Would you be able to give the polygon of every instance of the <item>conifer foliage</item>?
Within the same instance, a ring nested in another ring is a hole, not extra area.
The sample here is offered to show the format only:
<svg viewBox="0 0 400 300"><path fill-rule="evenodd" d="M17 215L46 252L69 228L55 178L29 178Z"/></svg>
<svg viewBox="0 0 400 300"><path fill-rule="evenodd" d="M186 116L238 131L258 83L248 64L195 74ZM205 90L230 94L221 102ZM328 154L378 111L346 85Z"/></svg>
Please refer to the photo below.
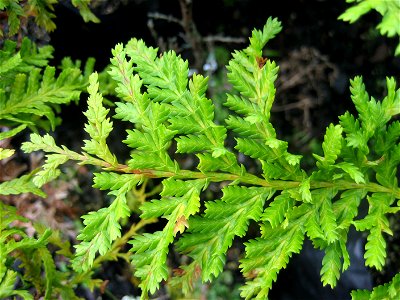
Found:
<svg viewBox="0 0 400 300"><path fill-rule="evenodd" d="M381 35L385 35L389 37L395 37L399 38L400 36L399 16L400 12L400 3L397 1L387 1L365 0L347 0L345 1L352 4L352 6L339 16L339 19L346 21L350 23L354 23L364 15L368 13L373 10L382 15L382 19L380 23L375 27L380 33ZM400 43L398 43L394 54L399 57L400 54Z"/></svg>
<svg viewBox="0 0 400 300"><path fill-rule="evenodd" d="M5 33L0 26L0 37L3 37L3 35L12 36L21 31L22 24L26 24L28 18L33 18L35 23L40 27L45 29L48 33L56 29L54 7L60 1L52 0L31 0L27 1L15 0L0 0L0 10L5 12L4 18L6 18L8 27ZM93 14L90 8L91 0L70 0L71 4L77 9L85 22L93 22L97 23L101 21Z"/></svg>
<svg viewBox="0 0 400 300"><path fill-rule="evenodd" d="M171 277L167 263L167 257L172 245L181 253L192 258L171 281L188 291L198 276L204 281L211 281L223 271L227 252L235 237L245 238L250 222L255 222L260 228L259 237L247 240L239 267L247 281L241 289L241 296L246 299L266 299L280 270L285 268L292 256L301 251L304 240L310 238L315 248L325 251L320 273L322 284L335 287L341 273L349 267L350 261L346 247L347 235L351 226L366 233L365 257L367 266L380 270L385 263L386 253L385 235L392 234L387 216L399 210L400 191L396 176L400 159L400 122L392 118L400 113L400 93L393 78L387 78L387 96L380 102L367 95L361 76L351 80L352 99L357 110L357 114L346 113L339 118L339 123L327 127L320 155L315 154L315 171L307 172L301 168L301 155L289 153L288 143L278 138L270 119L270 113L276 92L274 82L278 75L278 66L271 60L263 57L264 46L282 29L278 19L269 18L263 29L253 31L249 47L235 52L228 66L228 78L234 89L229 93L225 104L232 112L224 124L214 123L214 105L206 95L208 79L196 73L189 79L188 63L172 51L158 55L157 49L146 46L142 40L133 39L125 45L119 44L113 49L111 76L117 84L116 93L121 101L117 103L114 118L127 122L130 127L124 142L130 150L131 156L127 164L122 164L106 145L113 126L98 89L98 75L94 72L90 77L86 130L89 136L80 154L58 145L50 135L41 136L35 133L31 135L31 141L23 144L25 152L44 150L48 158L34 181L37 187L59 176L59 166L69 160L101 167L95 175L95 187L107 191L115 198L110 206L83 216L84 227L78 237L81 242L77 247L72 267L78 272L87 272L93 265L96 256L107 253L115 240L121 236L121 220L133 214L127 204L126 194L133 188L152 178L162 178L162 189L160 196L144 203L140 206L142 219L163 218L166 224L162 230L135 235L131 242L132 261L136 277L140 278L143 300L158 289L161 282ZM398 274L390 284L369 291L356 291L352 293L353 299L368 299L386 292L392 295L400 295ZM260 167L260 173L250 173L236 158L239 152L257 161ZM214 182L222 183L222 195L221 199L204 200L203 193ZM195 170L184 169L178 162L182 155L195 155L198 163ZM367 201L369 208L367 216L358 216L358 208L362 200ZM232 149L226 144L228 131L235 135L235 145Z"/></svg>
<svg viewBox="0 0 400 300"><path fill-rule="evenodd" d="M6 40L3 48L0 52L0 125L5 126L11 130L0 132L0 141L14 136L26 128L36 131L39 127L48 130L54 129L62 120L56 114L60 109L60 105L79 100L80 94L87 87L88 76L93 70L94 60L90 59L86 62L84 75L79 67L81 62L73 62L68 58L64 59L59 69L48 65L52 57L53 47L47 46L38 48L28 38L24 38L18 48L16 41ZM28 192L43 196L43 192L34 185L30 173L16 179L0 183L0 195L18 194ZM0 160L10 157L14 154L14 150L0 148Z"/></svg>
<svg viewBox="0 0 400 300"><path fill-rule="evenodd" d="M38 49L28 38L24 38L19 49L17 49L17 43L7 39L4 46L0 53L1 64L0 67L0 119L2 123L11 126L18 124L24 124L32 128L37 127L43 127L47 129L54 128L58 121L56 117L55 112L59 104L66 104L73 100L78 100L81 92L86 87L86 81L82 74L81 70L75 66L72 62L66 59L63 64L60 72L56 75L56 68L52 66L48 66L49 61L52 57L53 48L50 46L45 46ZM91 67L88 69L92 70L94 61L90 61ZM47 120L40 120L41 117Z"/></svg>

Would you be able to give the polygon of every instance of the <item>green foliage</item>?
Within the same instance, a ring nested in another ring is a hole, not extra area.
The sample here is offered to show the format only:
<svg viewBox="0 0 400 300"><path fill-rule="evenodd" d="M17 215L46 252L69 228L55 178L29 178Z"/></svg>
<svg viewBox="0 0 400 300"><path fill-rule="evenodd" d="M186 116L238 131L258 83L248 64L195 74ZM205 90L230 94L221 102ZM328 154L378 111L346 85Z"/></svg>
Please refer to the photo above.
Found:
<svg viewBox="0 0 400 300"><path fill-rule="evenodd" d="M161 200L155 200L145 203L141 208L143 212L142 218L159 217L167 218L168 222L163 231L159 231L152 234L146 234L136 237L132 242L132 251L136 252L131 261L136 267L135 275L142 280L140 287L145 291L155 292L160 282L168 278L168 268L166 263L169 245L173 242L176 235L183 232L188 226L187 219L199 211L200 203L200 198L199 196L201 189L204 185L204 180L196 180L187 182L170 179L166 179L163 183L164 188L161 194Z"/></svg>
<svg viewBox="0 0 400 300"><path fill-rule="evenodd" d="M0 141L4 139L9 138L15 135L26 128L26 124L25 126L24 124L5 132L0 132ZM15 151L12 149L4 149L0 147L0 160L11 157L14 153Z"/></svg>
<svg viewBox="0 0 400 300"><path fill-rule="evenodd" d="M89 7L92 0L72 0L71 2L73 6L77 8L78 9L80 14L85 22L90 22L99 23L100 21L92 12Z"/></svg>
<svg viewBox="0 0 400 300"><path fill-rule="evenodd" d="M246 285L242 287L241 296L247 299L264 299L268 297L268 293L272 285L273 281L276 281L277 275L281 268L285 268L289 260L293 253L299 253L302 247L304 236L301 227L297 225L290 225L284 229L282 228L268 229L268 236L263 237L252 240L246 244L246 256L241 262L241 269L247 279Z"/></svg>
<svg viewBox="0 0 400 300"><path fill-rule="evenodd" d="M45 193L35 185L32 178L34 176L30 175L24 175L20 177L13 180L7 181L0 183L0 194L3 195L15 195L29 192L42 197L45 197Z"/></svg>
<svg viewBox="0 0 400 300"><path fill-rule="evenodd" d="M54 9L54 5L58 4L59 1L55 0L30 0L26 1L14 0L0 0L0 10L4 11L7 18L8 26L9 26L7 34L8 36L12 36L18 33L20 29L22 20L32 17L37 25L43 28L48 32L50 32L56 29L56 25L53 20L55 19ZM89 7L91 0L72 0L71 2L73 6L77 8L85 22L93 22L97 23L100 21L91 11ZM0 38L5 34L0 28Z"/></svg>
<svg viewBox="0 0 400 300"><path fill-rule="evenodd" d="M102 104L102 95L98 93L97 73L94 73L89 79L89 84L88 91L90 96L88 100L88 109L85 114L88 120L88 124L85 125L85 130L90 136L91 140L86 140L83 149L88 153L96 156L108 162L112 165L118 164L116 157L112 155L106 143L106 139L111 131L113 124L106 117L109 110L104 108Z"/></svg>
<svg viewBox="0 0 400 300"><path fill-rule="evenodd" d="M23 8L19 5L19 0L1 0L0 3L0 10L6 10L8 15L8 17L9 35L13 35L16 34L20 26L20 19L24 14ZM0 31L0 35L2 38L3 34L3 32L1 29Z"/></svg>
<svg viewBox="0 0 400 300"><path fill-rule="evenodd" d="M31 237L26 234L24 224L29 221L19 215L14 207L6 205L0 202L0 295L1 299L6 299L13 296L18 296L24 299L34 299L32 292L44 299L56 299L61 296L64 299L80 299L75 294L74 289L77 284L85 283L89 286L99 286L101 282L92 279L83 273L77 276L67 268L63 270L56 266L53 258L55 254L49 249L57 249L56 254L62 256L66 259L72 259L69 242L62 241L60 233L36 224L37 237ZM29 292L27 287L31 287Z"/></svg>
<svg viewBox="0 0 400 300"><path fill-rule="evenodd" d="M115 196L113 203L108 208L103 208L96 212L92 212L82 217L86 226L80 233L77 238L83 242L76 246L76 251L73 266L75 270L82 271L86 271L91 268L97 251L104 256L111 248L112 242L121 236L121 227L118 221L122 218L126 218L131 214L126 202L126 193L130 191L141 179L136 176L130 176L118 175L112 177L112 180L117 180L119 184L113 184L110 188L109 194ZM109 174L103 174L101 173L96 176L106 176L109 185L110 179Z"/></svg>
<svg viewBox="0 0 400 300"><path fill-rule="evenodd" d="M184 235L179 241L177 245L180 252L186 253L193 258L192 264L194 268L200 268L202 271L201 277L204 282L211 280L222 272L225 261L225 256L227 251L231 245L235 236L243 237L247 231L250 220L259 221L265 201L272 196L273 192L270 188L259 188L253 187L249 188L237 186L229 186L223 189L223 197L219 200L207 202L204 216L192 218L189 223L189 234ZM190 282L183 282L184 286L188 286ZM191 280L189 278L184 280Z"/></svg>
<svg viewBox="0 0 400 300"><path fill-rule="evenodd" d="M74 64L69 58L64 59L59 71L54 67L48 65L52 55L53 49L50 45L39 48L28 39L24 38L18 50L17 43L10 40L6 40L0 54L0 125L7 126L11 130L0 133L0 140L13 137L27 127L35 131L39 128L47 130L54 129L62 120L55 115L60 109L60 105L69 103L74 100L79 100L80 94L87 84L89 75L93 70L94 61L89 59L82 74L79 61ZM40 186L58 176L59 172L56 167L69 159L64 156L54 155L48 158L48 164L54 166L38 172L40 176L32 180L33 174L28 174L12 180L0 183L0 195L19 194L29 192L43 197L45 194L34 185L36 184ZM8 158L14 154L14 150L0 148L0 159Z"/></svg>
<svg viewBox="0 0 400 300"><path fill-rule="evenodd" d="M398 1L368 0L345 0L349 3L354 3L352 7L348 8L344 13L339 16L339 19L352 23L356 22L357 20L365 14L373 10L377 11L382 17L382 21L377 25L376 29L378 29L381 35L385 35L389 37L396 37L400 38L400 26L399 22L400 8L400 4ZM400 43L396 46L395 55L400 55Z"/></svg>
<svg viewBox="0 0 400 300"><path fill-rule="evenodd" d="M0 52L0 126L7 131L0 132L0 141L11 138L27 128L34 131L41 129L47 130L54 129L61 121L56 115L60 110L60 104L66 104L79 99L81 91L87 87L89 75L93 72L94 60L88 59L82 74L80 61L73 62L70 58L64 58L59 68L49 66L49 61L52 57L53 48L49 46L38 47L27 38L23 38L19 43L6 39ZM68 261L72 259L69 242L63 242L60 233L42 227L34 223L36 236L28 236L24 227L31 227L30 221L18 215L15 208L4 204L2 199L0 203L0 299L12 298L33 299L39 297L43 299L78 299L74 290L80 284L84 284L92 289L101 285L101 280L92 279L92 272L77 274L68 267L56 266L54 259L56 254ZM18 195L24 193L31 193L40 197L47 197L39 187L55 178L61 174L57 167L71 158L63 153L49 156L46 161L48 168L34 170L30 173L8 181L0 182L0 195ZM49 30L54 29L52 5L58 1L28 1L0 0L0 9L5 11L9 25L8 36L16 34L20 28L21 19L34 15L37 24ZM78 6L85 19L96 21L88 8L89 1L73 1L75 6ZM0 149L0 159L11 159L15 152L13 149ZM58 149L52 137L48 136L40 141L53 149ZM104 253L103 260L114 259L114 253ZM108 82L103 72L101 82ZM69 153L66 148L60 150Z"/></svg>
<svg viewBox="0 0 400 300"><path fill-rule="evenodd" d="M107 116L109 110L104 107L96 72L90 78L86 131L90 135L80 153L58 146L50 135L31 134L31 142L24 143L22 149L27 152L42 150L47 153L47 160L33 181L38 187L59 175L59 166L69 159L101 167L101 171L95 174L94 187L108 191L114 198L111 205L83 216L84 227L78 237L81 242L76 248L73 264L74 270L87 274L98 260L112 252L117 241L122 238L120 221L133 213L127 203L127 193L152 178L162 178L160 197L143 203L140 208L142 221L165 218L164 230L135 235L131 242L132 262L142 290L142 299L156 291L161 282L170 278L167 256L173 244L177 251L191 258L171 281L171 285L180 286L186 294L198 277L204 282L212 280L223 272L227 252L236 236L245 240L245 252L239 264L247 283L241 288L241 296L247 299L266 299L281 268L285 268L293 254L300 253L305 237L311 240L315 248L325 251L321 271L321 284L335 287L340 276L350 265L349 254L346 249L347 235L351 225L368 235L365 254L366 265L380 270L385 263L386 253L385 234L392 234L387 216L399 211L400 193L396 176L400 159L400 123L393 118L400 113L400 91L391 77L387 79L388 94L381 102L369 97L360 76L351 80L351 91L357 114L344 113L338 125L331 124L327 127L322 147L323 156L315 155L315 171L309 172L301 168L301 156L288 153L288 143L279 139L270 120L270 113L276 91L274 85L279 70L275 62L262 58L263 48L282 28L278 20L270 18L262 30L254 30L248 47L233 54L228 66L228 78L236 92L227 95L226 105L231 111L225 126L214 123L214 104L206 97L207 79L197 73L188 79L188 64L172 51L157 56L157 49L146 46L141 40L133 39L125 45L119 44L112 51L110 75L117 85L116 92L121 101L116 103L115 118L130 123L125 142L132 155L127 165L120 164L107 145L107 139L114 125ZM238 153L246 155L257 161L261 169L254 175L236 160ZM203 191L216 182L221 184L222 199L204 199ZM193 155L197 157L197 170L185 170L178 162L183 155ZM373 291L371 296L385 291L395 295L398 274L390 284ZM247 237L250 221L260 228L260 237ZM358 207L363 199L367 199L369 210L366 216L358 216ZM236 143L233 149L226 145L228 130L234 133ZM366 291L353 292L354 297L369 297Z"/></svg>
<svg viewBox="0 0 400 300"><path fill-rule="evenodd" d="M34 127L54 128L59 122L55 116L55 112L60 104L68 103L73 100L78 100L81 91L86 85L86 79L78 68L71 66L63 68L57 77L55 67L47 66L49 60L52 56L52 48L48 46L43 47L38 50L29 40L25 38L22 43L19 51L16 51L16 43L9 40L6 41L3 50L0 51L0 75L2 79L0 82L0 122L9 126L14 126L17 124L25 124L33 128ZM40 69L45 65L45 69Z"/></svg>
<svg viewBox="0 0 400 300"><path fill-rule="evenodd" d="M11 226L11 222L25 222L29 221L17 215L15 207L7 206L0 202L0 283L0 297L4 298L12 296L19 296L25 299L33 299L33 296L25 290L19 289L15 289L18 277L24 281L33 283L38 291L42 291L45 295L44 299L51 299L51 295L56 277L56 273L52 257L46 248L51 231L47 230L36 239L28 237L21 227ZM20 267L30 271L23 274L13 270L11 267L16 260L22 262ZM44 273L44 277L42 277L42 266ZM42 264L37 262L42 261Z"/></svg>
<svg viewBox="0 0 400 300"><path fill-rule="evenodd" d="M400 274L396 274L390 282L376 287L371 291L365 290L361 290L353 291L351 294L353 300L387 300L396 299L400 293Z"/></svg>

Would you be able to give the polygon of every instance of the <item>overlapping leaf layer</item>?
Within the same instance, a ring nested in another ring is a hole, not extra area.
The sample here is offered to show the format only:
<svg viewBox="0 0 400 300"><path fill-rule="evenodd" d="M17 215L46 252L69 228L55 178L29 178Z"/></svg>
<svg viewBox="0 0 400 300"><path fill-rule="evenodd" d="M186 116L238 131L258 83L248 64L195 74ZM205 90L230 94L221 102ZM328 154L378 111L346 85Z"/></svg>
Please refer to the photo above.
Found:
<svg viewBox="0 0 400 300"><path fill-rule="evenodd" d="M228 66L228 78L233 87L224 104L232 111L224 126L214 122L214 104L207 97L207 78L197 74L189 77L188 63L172 51L158 55L157 49L146 46L141 40L133 39L125 45L119 44L114 48L110 75L117 84L116 92L121 101L116 103L114 118L127 122L129 128L124 142L130 150L130 158L126 165L121 164L107 146L107 138L113 127L98 91L98 74L93 74L90 79L86 132L90 135L80 154L56 145L50 136L31 135L32 141L24 144L24 150L29 152L41 149L49 153L44 167L35 183L39 186L59 174L59 166L69 159L101 167L102 171L95 174L95 187L109 191L114 198L110 206L83 216L85 227L78 237L82 242L76 248L74 268L79 271L90 270L97 252L101 255L109 250L114 240L121 236L120 220L132 215L125 197L131 189L149 178L163 178L161 195L141 205L141 219L165 218L163 230L136 235L131 242L132 261L145 298L159 288L161 282L170 278L168 254L174 244L177 251L190 257L190 263L182 267L173 281L187 291L198 276L204 281L212 280L222 272L228 251L236 237L247 240L240 267L246 280L240 294L247 299L266 299L281 268L285 268L292 255L300 252L306 238L325 253L321 269L321 280L324 285L335 286L341 273L350 266L349 254L346 249L347 235L351 226L368 234L365 255L366 265L378 269L383 267L386 256L385 234L392 234L387 216L399 210L400 192L396 176L400 159L400 124L393 117L400 113L400 92L392 78L387 79L388 94L381 102L369 97L359 76L351 81L352 98L357 110L356 116L348 113L340 117L340 122L327 127L320 155L315 154L315 171L307 172L301 168L301 156L288 152L288 143L279 139L270 120L270 113L276 91L273 83L279 74L276 63L263 57L264 46L282 29L279 20L270 18L262 30L254 30L248 48L235 52ZM255 160L260 168L258 174L251 174L236 158L239 153ZM221 199L208 199L204 192L211 184L221 187ZM374 290L371 295L380 294L382 288L393 294L399 291L396 276L391 284ZM179 163L184 155L192 155L196 166L189 170ZM260 235L256 238L247 236L250 222L260 227ZM366 216L358 216L358 207L364 199L368 202L369 210ZM226 143L229 129L235 136L234 148L228 147ZM363 297L367 292L354 292L354 297Z"/></svg>

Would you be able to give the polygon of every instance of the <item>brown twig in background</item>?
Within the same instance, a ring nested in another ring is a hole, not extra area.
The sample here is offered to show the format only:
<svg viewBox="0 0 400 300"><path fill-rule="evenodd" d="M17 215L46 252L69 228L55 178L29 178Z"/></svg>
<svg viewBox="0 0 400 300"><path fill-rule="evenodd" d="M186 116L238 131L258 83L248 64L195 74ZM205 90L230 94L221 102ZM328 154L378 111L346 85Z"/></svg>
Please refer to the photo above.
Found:
<svg viewBox="0 0 400 300"><path fill-rule="evenodd" d="M157 12L148 13L149 20L147 24L151 34L156 42L161 51L174 50L179 53L184 49L188 48L192 49L193 59L192 67L196 69L198 73L203 71L203 67L206 61L207 53L213 48L213 44L218 42L221 43L245 43L246 39L238 37L230 37L219 35L211 35L203 37L200 34L193 19L192 0L179 0L182 17L182 19L179 19L173 16L164 14ZM155 28L153 20L162 20L168 22L177 24L182 27L184 32L180 35L187 45L179 48L176 41L176 38L170 39L166 42L163 37L160 37Z"/></svg>
<svg viewBox="0 0 400 300"><path fill-rule="evenodd" d="M192 0L179 0L182 16L182 25L185 32L185 36L192 48L194 59L194 66L197 70L201 70L203 65L205 53L203 45L201 36L198 31L193 19Z"/></svg>
<svg viewBox="0 0 400 300"><path fill-rule="evenodd" d="M147 16L152 19L156 19L163 20L168 21L166 22L176 23L182 26L184 26L183 25L182 21L175 17L170 15L166 15L158 12L150 12L152 13L148 13Z"/></svg>
<svg viewBox="0 0 400 300"><path fill-rule="evenodd" d="M224 43L245 43L247 39L238 37L233 37L217 35L210 35L212 36L207 36L202 38L203 41L209 43L219 42Z"/></svg>
<svg viewBox="0 0 400 300"><path fill-rule="evenodd" d="M152 20L150 14L148 14L149 19L147 22L147 26L149 29L150 33L157 44L161 52L165 52L167 50L167 46L163 38L159 36L157 32L154 27L154 25L153 18Z"/></svg>
<svg viewBox="0 0 400 300"><path fill-rule="evenodd" d="M320 106L327 101L329 87L333 86L338 76L338 71L336 66L325 56L316 49L311 47L304 47L290 51L287 56L280 63L280 75L276 82L277 94L277 100L272 110L276 112L281 111L285 113L285 119L290 120L293 126L304 132L307 137L312 137L312 110ZM298 110L302 111L302 118L295 116L296 112L289 112L293 110ZM287 95L285 99L279 97L283 94Z"/></svg>

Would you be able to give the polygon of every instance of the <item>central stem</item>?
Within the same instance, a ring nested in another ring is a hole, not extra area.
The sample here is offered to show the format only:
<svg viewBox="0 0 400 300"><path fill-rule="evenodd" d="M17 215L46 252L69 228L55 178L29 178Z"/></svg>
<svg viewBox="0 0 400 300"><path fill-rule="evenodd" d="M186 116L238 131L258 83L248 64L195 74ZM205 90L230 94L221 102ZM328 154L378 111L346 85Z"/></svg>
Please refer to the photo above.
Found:
<svg viewBox="0 0 400 300"><path fill-rule="evenodd" d="M301 181L270 180L264 179L249 173L245 173L241 175L218 172L204 172L185 170L178 170L175 172L150 169L133 169L126 165L121 164L115 165L97 158L92 157L88 155L83 155L70 151L56 151L69 156L71 160L83 161L86 164L91 164L99 166L106 170L129 174L133 174L142 175L148 178L170 178L172 177L178 179L207 179L213 182L232 181L237 181L246 184L273 188L277 190L284 190L298 187ZM327 188L335 188L339 190L362 189L368 192L379 192L392 194L396 199L400 199L400 189L386 187L372 182L366 183L357 183L344 180L339 180L335 181L310 181L310 189Z"/></svg>
<svg viewBox="0 0 400 300"><path fill-rule="evenodd" d="M172 177L178 179L207 179L213 182L232 181L238 181L244 184L275 188L277 190L284 190L298 187L301 183L300 181L268 180L264 179L250 173L246 173L242 175L238 175L229 173L213 172L204 172L185 170L179 170L175 172L146 169L141 170L133 169L126 165L119 165L115 171L124 173L139 174L149 178L170 178ZM371 192L380 192L392 194L395 198L400 199L400 189L393 189L374 183L357 183L344 180L338 180L336 181L310 181L310 189L327 188L336 188L340 190L361 189Z"/></svg>

